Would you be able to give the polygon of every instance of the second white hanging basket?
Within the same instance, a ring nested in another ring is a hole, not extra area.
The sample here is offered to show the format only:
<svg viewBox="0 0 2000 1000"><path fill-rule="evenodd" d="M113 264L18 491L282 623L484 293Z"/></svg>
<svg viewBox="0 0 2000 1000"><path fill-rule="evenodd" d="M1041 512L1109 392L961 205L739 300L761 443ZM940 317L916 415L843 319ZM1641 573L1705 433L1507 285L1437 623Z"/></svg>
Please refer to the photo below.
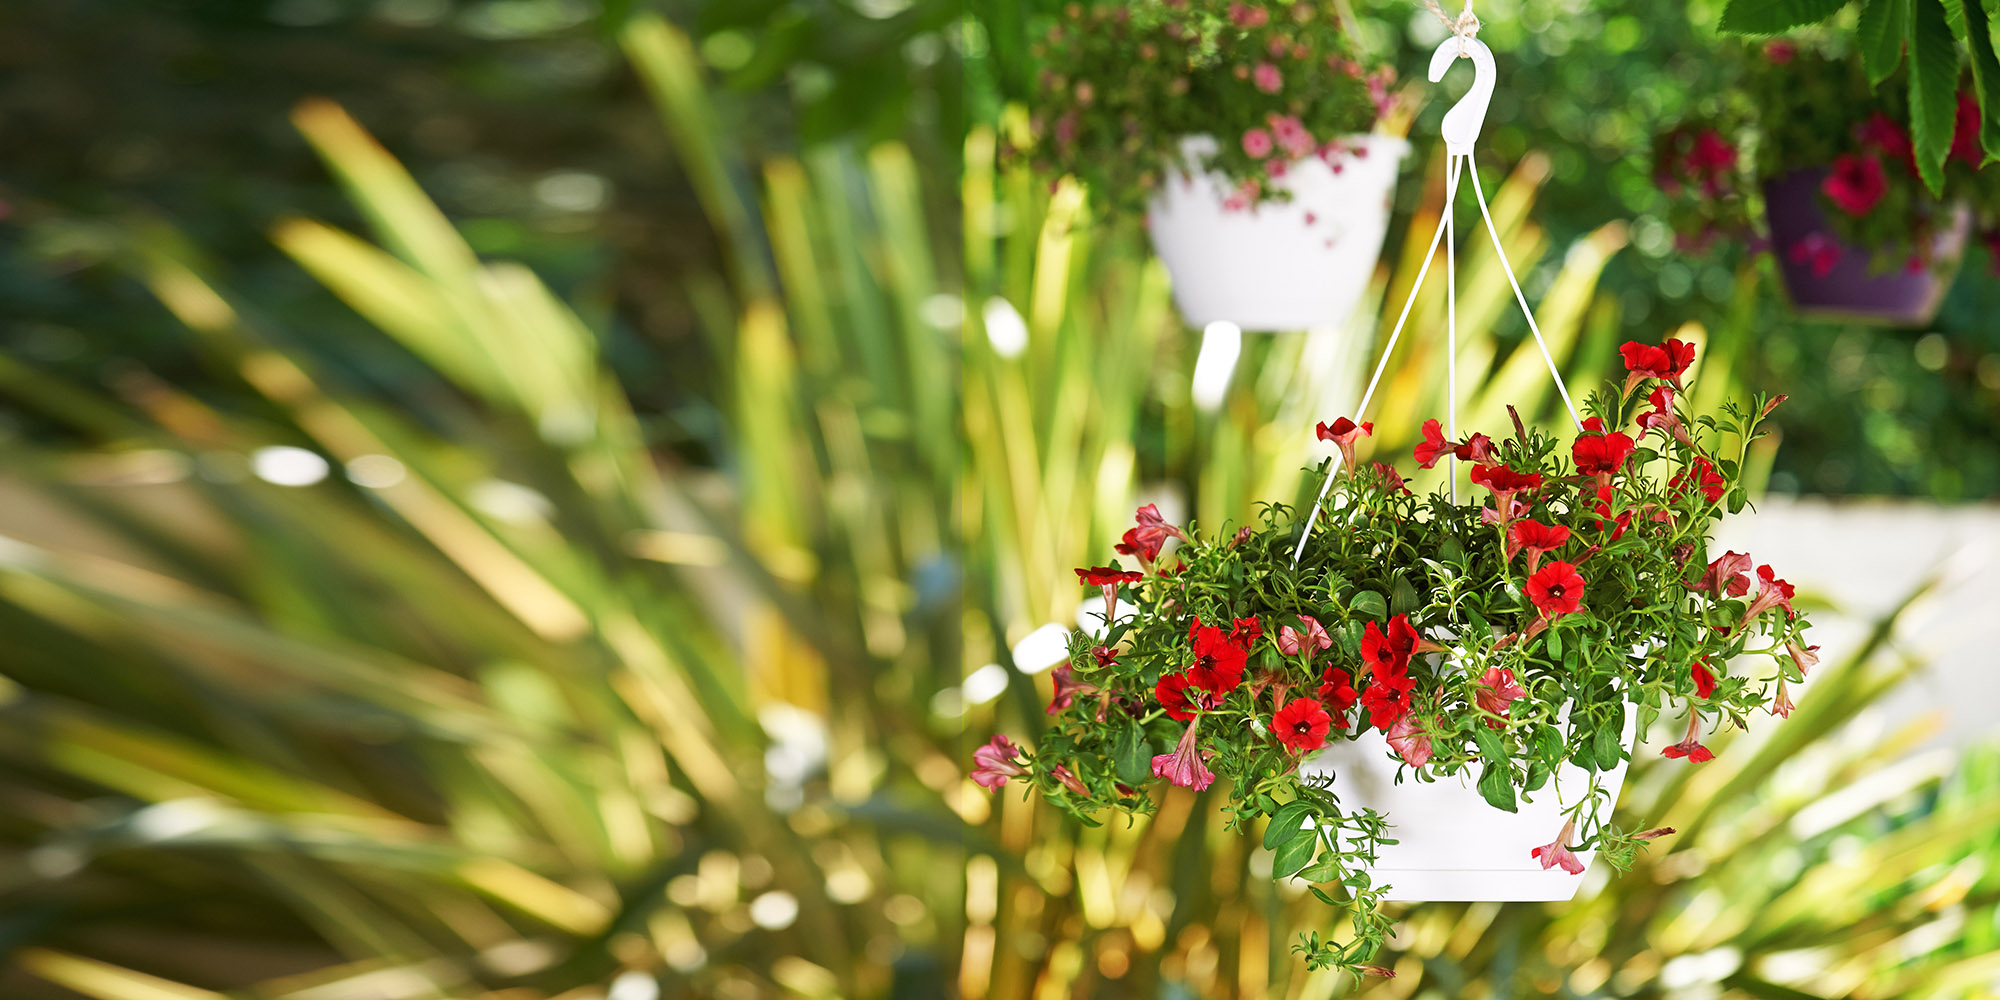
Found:
<svg viewBox="0 0 2000 1000"><path fill-rule="evenodd" d="M1324 159L1312 155L1291 164L1276 186L1289 193L1289 199L1245 206L1229 203L1234 190L1225 177L1198 167L1216 148L1214 138L1194 135L1181 141L1185 169L1168 171L1148 210L1148 224L1154 248L1171 275L1175 301L1186 321L1194 327L1225 320L1251 331L1289 331L1345 324L1372 276L1386 235L1399 164L1410 148L1405 139L1368 133L1339 139L1341 150Z"/></svg>

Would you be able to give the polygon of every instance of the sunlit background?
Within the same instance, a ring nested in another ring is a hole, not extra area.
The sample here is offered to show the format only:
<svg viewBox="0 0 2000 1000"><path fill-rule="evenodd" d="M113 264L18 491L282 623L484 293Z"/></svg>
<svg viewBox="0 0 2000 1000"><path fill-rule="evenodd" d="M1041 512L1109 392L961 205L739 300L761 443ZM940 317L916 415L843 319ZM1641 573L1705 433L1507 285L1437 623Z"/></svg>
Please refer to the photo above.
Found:
<svg viewBox="0 0 2000 1000"><path fill-rule="evenodd" d="M1442 201L1437 118L1460 82L1422 103L1378 280L1349 326L1271 336L1184 328L1134 222L1093 218L1087 193L1005 155L1026 138L1024 41L1056 2L885 0L185 0L77 0L0 9L0 957L0 997L120 1000L655 1000L662 997L1331 997L1354 985L1302 969L1288 945L1336 915L1269 877L1270 853L1223 829L1215 795L1168 794L1151 822L1091 828L969 781L969 749L997 729L1031 742L1080 596L1069 567L1100 563L1140 502L1210 525L1299 494L1315 421L1342 415L1415 275ZM1811 597L1825 657L1792 718L1731 741L1697 770L1640 752L1620 808L1637 825L1679 827L1626 874L1593 869L1575 903L1408 906L1370 997L1960 997L2000 993L2000 756L1993 751L2000 569L2000 280L1976 248L1931 329L1900 330L1797 322L1757 257L1677 253L1643 159L1656 129L1716 96L1717 3L1481 2L1502 75L1479 156L1501 234L1566 377L1586 385L1612 373L1618 342L1674 334L1701 344L1702 406L1757 390L1791 394L1753 462L1763 499L1724 532ZM1491 253L1461 260L1461 422L1553 417L1551 391ZM1426 294L1375 413L1377 457L1395 460L1441 403L1443 298ZM1366 47L1415 81L1443 30L1414 4L1357 3Z"/></svg>

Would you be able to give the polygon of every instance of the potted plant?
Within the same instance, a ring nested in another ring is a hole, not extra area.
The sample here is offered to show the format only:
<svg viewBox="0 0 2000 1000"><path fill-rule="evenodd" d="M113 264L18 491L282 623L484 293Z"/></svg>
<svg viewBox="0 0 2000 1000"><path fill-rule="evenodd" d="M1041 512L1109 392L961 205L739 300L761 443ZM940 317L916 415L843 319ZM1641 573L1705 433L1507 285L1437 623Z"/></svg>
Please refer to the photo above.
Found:
<svg viewBox="0 0 2000 1000"><path fill-rule="evenodd" d="M1973 223L1990 234L2000 214L2000 172L1983 170L1979 107L1968 89L1955 95L1953 140L1940 171L1939 195L1926 188L1915 156L1906 91L1896 88L1873 89L1859 57L1778 39L1763 46L1743 71L1746 104L1713 118L1684 124L1660 137L1655 151L1655 178L1675 203L1676 229L1698 243L1718 234L1737 234L1763 245L1752 233L1749 194L1759 194L1768 242L1791 303L1801 315L1915 326L1930 321L1956 273ZM1754 158L1738 154L1754 147Z"/></svg>
<svg viewBox="0 0 2000 1000"><path fill-rule="evenodd" d="M1172 276L1174 297L1185 319L1194 326L1225 319L1251 330L1286 330L1342 323L1356 304L1381 250L1404 140L1370 131L1390 102L1391 69L1365 69L1333 4L1315 0L1144 0L1129 4L1070 5L1033 51L1040 61L1035 154L1044 167L1076 177L1111 210L1144 211L1154 247Z"/></svg>
<svg viewBox="0 0 2000 1000"><path fill-rule="evenodd" d="M1272 504L1256 523L1208 536L1170 524L1146 506L1116 549L1132 563L1078 569L1080 582L1103 597L1110 627L1101 640L1076 632L1069 661L1053 671L1052 724L1028 749L1001 735L976 750L973 778L993 790L1017 780L1087 823L1109 810L1148 814L1166 786L1219 791L1235 829L1260 830L1276 878L1298 878L1325 902L1350 906L1355 932L1341 940L1306 933L1296 947L1310 966L1364 971L1387 926L1375 904L1389 898L1567 899L1596 852L1622 867L1643 841L1666 832L1617 830L1608 822L1635 736L1667 716L1683 736L1659 752L1699 764L1705 728L1744 724L1752 711L1789 714L1788 689L1817 662L1787 583L1743 553L1708 551L1712 525L1745 504L1739 469L1758 425L1783 396L1706 417L1687 412L1682 381L1694 348L1673 339L1659 345L1625 344L1626 379L1592 396L1583 430L1568 443L1515 425L1510 435L1446 440L1433 420L1412 457L1424 469L1442 460L1469 463L1472 496L1413 495L1393 466L1357 462L1356 445L1373 427L1343 419L1318 430L1340 450L1338 475L1296 563L1301 512Z"/></svg>

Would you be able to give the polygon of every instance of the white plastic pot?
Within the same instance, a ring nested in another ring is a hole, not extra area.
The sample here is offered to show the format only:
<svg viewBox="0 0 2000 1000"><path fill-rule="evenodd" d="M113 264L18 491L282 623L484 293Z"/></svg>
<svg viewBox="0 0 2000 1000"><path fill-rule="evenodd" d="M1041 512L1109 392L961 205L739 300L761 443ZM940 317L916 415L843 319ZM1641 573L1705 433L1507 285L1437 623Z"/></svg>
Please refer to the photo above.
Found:
<svg viewBox="0 0 2000 1000"><path fill-rule="evenodd" d="M1564 823L1562 805L1578 801L1589 791L1590 773L1569 763L1561 765L1552 781L1510 813L1490 806L1475 788L1476 773L1424 783L1407 776L1399 786L1395 781L1399 764L1381 731L1371 730L1355 739L1336 741L1301 764L1300 775L1309 779L1333 777L1331 788L1345 810L1371 808L1383 814L1390 827L1386 835L1399 843L1382 847L1370 876L1376 885L1390 885L1385 899L1407 901L1568 901L1574 896L1584 876L1555 867L1544 870L1530 851L1555 840ZM1600 808L1608 812L1621 790L1629 761L1603 774L1603 785L1611 798ZM1622 745L1631 750L1636 734L1636 711L1627 704ZM1594 861L1595 850L1576 853L1586 867Z"/></svg>
<svg viewBox="0 0 2000 1000"><path fill-rule="evenodd" d="M1331 154L1331 163L1313 155L1292 163L1276 185L1291 194L1289 200L1232 208L1225 204L1234 188L1221 176L1198 167L1217 148L1212 137L1194 136L1181 140L1185 169L1168 171L1148 210L1148 223L1154 248L1171 275L1174 298L1187 323L1197 326L1225 320L1251 331L1285 331L1344 325L1372 276L1386 235L1398 166L1410 146L1400 138L1372 134L1346 137L1339 144L1349 151Z"/></svg>

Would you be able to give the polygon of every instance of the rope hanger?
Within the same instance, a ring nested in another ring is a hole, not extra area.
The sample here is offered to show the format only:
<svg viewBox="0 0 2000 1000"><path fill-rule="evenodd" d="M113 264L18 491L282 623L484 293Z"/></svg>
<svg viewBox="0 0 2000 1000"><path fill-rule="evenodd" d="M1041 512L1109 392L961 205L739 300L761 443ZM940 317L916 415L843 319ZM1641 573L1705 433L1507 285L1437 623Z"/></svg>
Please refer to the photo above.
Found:
<svg viewBox="0 0 2000 1000"><path fill-rule="evenodd" d="M1491 215L1473 158L1473 149L1491 98L1496 74L1492 51L1475 37L1480 25L1469 0L1456 19L1447 16L1436 0L1423 0L1424 4L1452 33L1433 53L1428 78L1436 84L1459 57L1473 61L1476 75L1472 88L1444 115L1440 130L1448 150L1443 210L1418 275L1352 418L1358 425L1364 418L1441 243L1445 243L1447 279L1447 436L1457 439L1455 200L1461 178L1469 173L1484 225L1522 312L1573 424L1582 431L1581 419L1514 272ZM1291 565L1297 566L1340 465L1330 466L1295 551ZM1456 503L1456 456L1447 458L1452 501Z"/></svg>

